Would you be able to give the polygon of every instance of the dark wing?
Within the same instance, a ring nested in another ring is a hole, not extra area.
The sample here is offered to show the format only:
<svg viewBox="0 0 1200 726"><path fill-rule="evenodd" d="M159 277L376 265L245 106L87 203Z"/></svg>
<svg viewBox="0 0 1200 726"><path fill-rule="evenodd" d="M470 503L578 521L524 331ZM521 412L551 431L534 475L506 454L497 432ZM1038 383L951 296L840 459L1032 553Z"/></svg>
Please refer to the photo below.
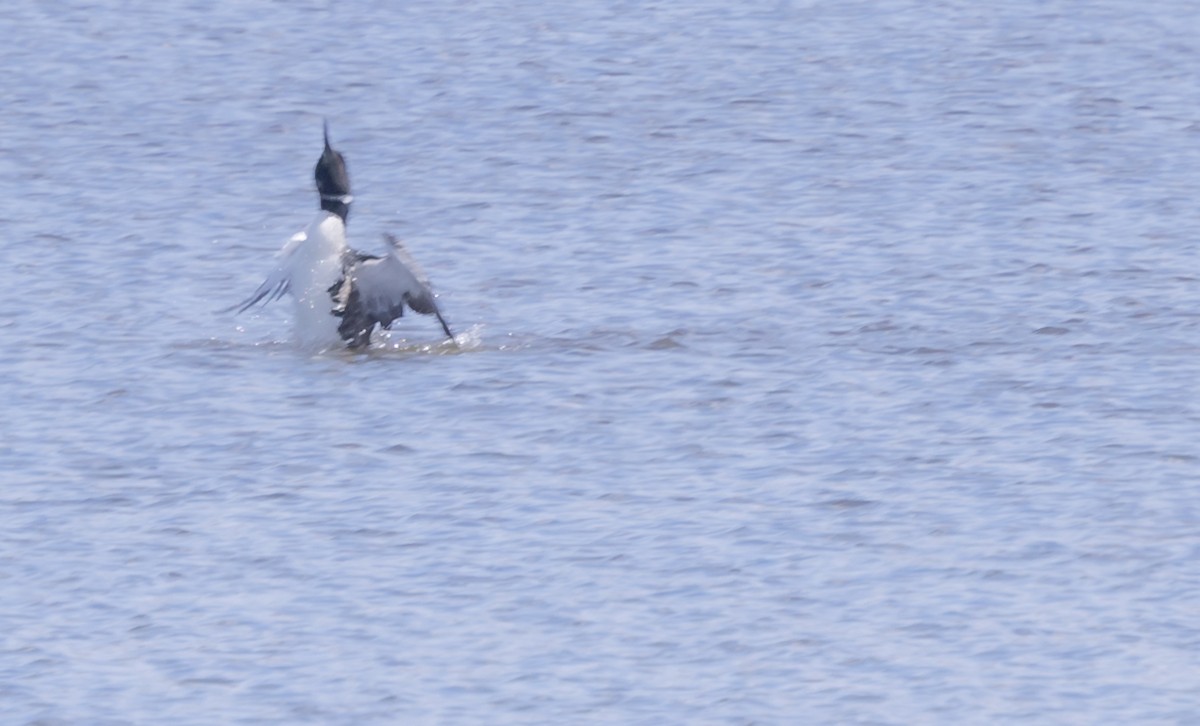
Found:
<svg viewBox="0 0 1200 726"><path fill-rule="evenodd" d="M235 305L221 312L235 311L240 314L261 301L265 304L278 299L289 291L291 273L290 264L292 254L307 237L306 232L302 231L291 237L278 254L278 262L276 266L250 297Z"/></svg>
<svg viewBox="0 0 1200 726"><path fill-rule="evenodd" d="M376 257L353 252L347 255L343 277L331 290L334 301L334 314L343 318L338 331L354 348L365 344L375 323L387 329L394 320L402 316L406 306L419 313L436 315L447 337L453 339L453 334L441 315L427 280L398 240L390 235L386 237L390 249L385 257Z"/></svg>

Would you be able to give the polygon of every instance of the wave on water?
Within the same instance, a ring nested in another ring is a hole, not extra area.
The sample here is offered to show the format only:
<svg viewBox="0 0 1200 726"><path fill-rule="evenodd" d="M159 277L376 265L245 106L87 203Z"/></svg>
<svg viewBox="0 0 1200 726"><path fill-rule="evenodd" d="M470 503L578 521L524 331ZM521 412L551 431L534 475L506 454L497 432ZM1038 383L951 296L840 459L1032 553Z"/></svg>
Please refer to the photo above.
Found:
<svg viewBox="0 0 1200 726"><path fill-rule="evenodd" d="M482 333L484 325L476 324L455 334L453 339L441 339L434 342L411 340L394 331L381 330L377 334L377 339L365 353L369 354L392 353L442 355L451 355L486 349Z"/></svg>

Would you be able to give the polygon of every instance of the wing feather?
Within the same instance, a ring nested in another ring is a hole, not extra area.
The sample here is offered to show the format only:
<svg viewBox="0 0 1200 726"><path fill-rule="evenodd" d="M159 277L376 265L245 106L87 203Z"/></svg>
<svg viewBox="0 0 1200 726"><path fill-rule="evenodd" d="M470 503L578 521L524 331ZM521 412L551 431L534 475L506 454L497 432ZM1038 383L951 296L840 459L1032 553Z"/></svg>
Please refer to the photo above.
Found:
<svg viewBox="0 0 1200 726"><path fill-rule="evenodd" d="M278 261L267 277L250 296L241 302L224 310L223 312L236 311L239 315L261 301L264 305L278 299L290 291L290 258L300 244L307 239L306 231L301 231L292 236L276 256Z"/></svg>
<svg viewBox="0 0 1200 726"><path fill-rule="evenodd" d="M348 340L357 341L377 323L386 329L396 319L402 316L406 306L418 313L437 316L447 336L454 337L441 315L424 273L396 238L388 235L389 254L381 258L356 253L348 259L345 273L351 284L342 286L335 294L335 311L340 311L344 324L339 328Z"/></svg>

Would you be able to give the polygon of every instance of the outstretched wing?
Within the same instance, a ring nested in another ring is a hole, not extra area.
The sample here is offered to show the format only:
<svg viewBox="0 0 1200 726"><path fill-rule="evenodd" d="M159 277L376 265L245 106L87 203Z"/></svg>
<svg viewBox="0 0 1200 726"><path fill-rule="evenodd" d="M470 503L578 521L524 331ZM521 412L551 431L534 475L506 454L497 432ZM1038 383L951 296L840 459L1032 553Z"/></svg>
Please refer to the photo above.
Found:
<svg viewBox="0 0 1200 726"><path fill-rule="evenodd" d="M371 330L376 323L387 329L395 319L402 316L406 306L418 313L437 316L447 337L453 338L453 334L441 314L427 280L415 262L396 238L388 234L386 238L390 248L387 256L377 257L353 253L347 259L344 277L334 291L334 314L343 318L338 330L352 347L368 338Z"/></svg>
<svg viewBox="0 0 1200 726"><path fill-rule="evenodd" d="M261 301L265 304L278 299L288 292L290 288L290 258L297 248L307 239L306 231L301 231L292 236L277 255L278 262L275 267L250 297L224 311L235 311L240 314Z"/></svg>

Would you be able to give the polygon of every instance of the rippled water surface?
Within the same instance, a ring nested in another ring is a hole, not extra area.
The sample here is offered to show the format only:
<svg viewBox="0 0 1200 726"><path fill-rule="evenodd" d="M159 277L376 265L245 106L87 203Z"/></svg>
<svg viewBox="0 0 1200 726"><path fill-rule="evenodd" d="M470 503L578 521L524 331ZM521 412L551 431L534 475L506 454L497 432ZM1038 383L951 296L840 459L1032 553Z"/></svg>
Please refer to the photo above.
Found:
<svg viewBox="0 0 1200 726"><path fill-rule="evenodd" d="M1196 723L1200 716L1200 440L1196 190L1200 183L1200 6L1185 2L710 2L117 3L68 0L5 5L0 143L4 264L0 269L0 721L7 724ZM286 304L238 318L220 312L257 286L282 242L315 212L311 177L325 117L354 177L353 244L372 251L387 230L401 235L432 278L462 346L441 343L435 321L407 317L369 353L310 353L292 345Z"/></svg>

